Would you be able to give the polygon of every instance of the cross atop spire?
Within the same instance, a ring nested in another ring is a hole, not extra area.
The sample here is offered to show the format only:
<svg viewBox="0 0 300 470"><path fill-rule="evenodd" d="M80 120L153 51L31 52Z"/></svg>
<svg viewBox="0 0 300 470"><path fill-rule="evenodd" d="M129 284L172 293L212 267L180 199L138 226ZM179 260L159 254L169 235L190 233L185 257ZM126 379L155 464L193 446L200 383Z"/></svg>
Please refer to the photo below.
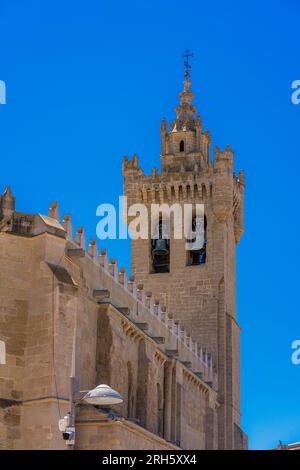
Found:
<svg viewBox="0 0 300 470"><path fill-rule="evenodd" d="M189 61L195 55L187 48L182 55L183 60L184 58L185 73L183 85L184 85L183 91L179 95L180 99L180 103L176 110L176 118L173 125L172 132L183 131L189 131L195 129L195 114L197 110L192 103L194 96L190 89L191 85L190 76L190 71L191 67Z"/></svg>
<svg viewBox="0 0 300 470"><path fill-rule="evenodd" d="M190 74L191 64L190 66L189 59L195 56L194 55L188 48L187 48L183 54L182 55L183 60L184 58L185 74L185 80L189 80Z"/></svg>

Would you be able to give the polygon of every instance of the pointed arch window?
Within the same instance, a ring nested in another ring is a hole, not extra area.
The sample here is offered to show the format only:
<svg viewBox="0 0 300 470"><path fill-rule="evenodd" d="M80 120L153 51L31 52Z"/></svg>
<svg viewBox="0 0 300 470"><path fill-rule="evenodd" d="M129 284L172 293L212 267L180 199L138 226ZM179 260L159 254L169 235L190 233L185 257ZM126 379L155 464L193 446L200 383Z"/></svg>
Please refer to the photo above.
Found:
<svg viewBox="0 0 300 470"><path fill-rule="evenodd" d="M185 150L185 145L184 140L182 140L180 141L179 150L180 152L184 152Z"/></svg>

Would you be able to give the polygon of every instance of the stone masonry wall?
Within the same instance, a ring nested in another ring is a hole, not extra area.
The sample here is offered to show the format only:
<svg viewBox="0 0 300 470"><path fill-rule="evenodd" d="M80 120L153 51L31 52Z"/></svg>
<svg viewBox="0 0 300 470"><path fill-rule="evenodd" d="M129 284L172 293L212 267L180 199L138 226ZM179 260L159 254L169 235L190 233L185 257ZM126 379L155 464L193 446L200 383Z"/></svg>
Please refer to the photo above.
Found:
<svg viewBox="0 0 300 470"><path fill-rule="evenodd" d="M91 243L87 254L82 229L73 242L67 229L67 238L49 232L43 225L40 232L32 236L23 236L9 232L0 233L0 257L2 266L0 288L1 299L0 334L7 347L7 364L0 367L1 405L0 443L3 449L54 449L67 448L58 429L58 419L64 416L70 408L69 376L75 370L79 390L89 390L104 381L124 395L124 402L116 407L114 412L128 420L128 426L116 431L119 438L112 437L110 448L134 448L168 448L167 440L185 448L216 448L217 425L206 425L218 408L215 389L217 378L211 362L165 309L155 299L132 280L127 280L125 270L119 270L115 260L109 261L104 251L98 259L95 244ZM79 423L76 447L85 449L87 426L81 427ZM106 430L102 427L104 435L98 435L98 443L93 436L93 448L100 447ZM147 439L138 422L150 433ZM130 428L131 424L137 428L133 432ZM55 230L61 230L56 221ZM76 421L76 427L80 420L80 413Z"/></svg>

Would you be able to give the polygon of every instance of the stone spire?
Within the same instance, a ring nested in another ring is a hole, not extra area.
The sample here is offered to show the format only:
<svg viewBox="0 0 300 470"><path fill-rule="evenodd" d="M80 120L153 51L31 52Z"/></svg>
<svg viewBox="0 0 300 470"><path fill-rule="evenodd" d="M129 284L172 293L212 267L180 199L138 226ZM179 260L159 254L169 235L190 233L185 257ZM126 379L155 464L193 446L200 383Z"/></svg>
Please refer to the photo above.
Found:
<svg viewBox="0 0 300 470"><path fill-rule="evenodd" d="M194 95L191 91L190 71L191 67L189 63L189 58L193 57L188 48L182 56L184 59L185 72L184 77L184 87L183 91L179 94L180 102L179 106L175 109L176 113L176 118L173 124L172 132L185 131L192 131L196 129L195 122L195 114L197 111L196 107L192 104L193 98L194 100Z"/></svg>
<svg viewBox="0 0 300 470"><path fill-rule="evenodd" d="M202 119L193 103L194 95L191 90L190 69L189 58L193 56L188 50L183 55L185 68L183 85L183 89L179 94L180 103L175 110L176 114L175 120L168 125L164 117L160 125L161 142L161 152L162 174L173 172L192 171L196 172L204 170L206 171L210 164L209 152L211 139L208 130L203 131Z"/></svg>

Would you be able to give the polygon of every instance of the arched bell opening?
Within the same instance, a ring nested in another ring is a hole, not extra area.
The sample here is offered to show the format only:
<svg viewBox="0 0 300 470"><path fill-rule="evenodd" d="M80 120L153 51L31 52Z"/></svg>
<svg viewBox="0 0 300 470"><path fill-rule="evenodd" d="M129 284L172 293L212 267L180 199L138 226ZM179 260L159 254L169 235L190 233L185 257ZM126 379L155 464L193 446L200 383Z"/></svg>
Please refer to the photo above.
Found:
<svg viewBox="0 0 300 470"><path fill-rule="evenodd" d="M170 272L170 242L168 234L168 230L164 226L166 223L165 219L164 222L161 215L157 222L158 226L155 231L157 234L155 238L151 239L151 250L152 272L156 273Z"/></svg>
<svg viewBox="0 0 300 470"><path fill-rule="evenodd" d="M191 232L190 236L187 240L189 247L187 251L187 265L204 265L206 262L207 230L207 220L206 216L197 218L194 214L192 218L191 228Z"/></svg>

